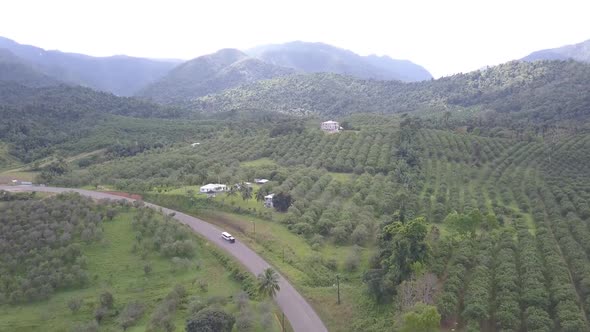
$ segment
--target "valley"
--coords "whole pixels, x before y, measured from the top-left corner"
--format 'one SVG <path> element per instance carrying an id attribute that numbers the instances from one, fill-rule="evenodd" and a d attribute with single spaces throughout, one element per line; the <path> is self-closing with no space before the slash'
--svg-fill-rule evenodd
<path id="1" fill-rule="evenodd" d="M 281 310 L 293 331 L 323 330 L 336 331 L 590 331 L 590 65 L 572 56 L 559 60 L 516 61 L 437 79 L 395 79 L 372 59 L 320 43 L 295 43 L 250 50 L 225 49 L 183 63 L 155 76 L 121 97 L 77 84 L 13 54 L 0 59 L 0 109 L 0 183 L 7 189 L 55 191 L 54 187 L 91 190 L 95 197 L 121 191 L 159 207 L 145 210 L 142 203 L 92 201 L 73 194 L 1 194 L 0 247 L 7 250 L 0 257 L 0 330 L 31 331 L 43 328 L 52 331 L 173 331 L 215 321 L 222 331 L 281 331 Z M 276 271 L 276 294 L 266 297 L 265 268 Z M 228 245 L 218 236 L 223 229 L 238 239 L 227 253 L 214 247 Z M 38 278 L 41 268 L 64 274 Z M 30 187 L 13 187 L 13 180 L 35 183 Z M 72 259 L 56 259 L 62 251 L 73 254 Z M 391 59 L 382 59 L 379 65 L 395 67 Z M 15 263 L 17 258 L 27 259 L 21 268 Z M 197 237 L 184 224 L 206 237 Z"/>

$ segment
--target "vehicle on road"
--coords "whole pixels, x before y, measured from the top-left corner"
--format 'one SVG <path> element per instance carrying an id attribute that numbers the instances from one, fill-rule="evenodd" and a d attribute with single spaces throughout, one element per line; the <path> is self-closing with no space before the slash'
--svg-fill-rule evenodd
<path id="1" fill-rule="evenodd" d="M 235 241 L 235 239 L 230 233 L 226 232 L 222 232 L 222 238 L 230 242 L 230 243 L 234 243 Z"/>

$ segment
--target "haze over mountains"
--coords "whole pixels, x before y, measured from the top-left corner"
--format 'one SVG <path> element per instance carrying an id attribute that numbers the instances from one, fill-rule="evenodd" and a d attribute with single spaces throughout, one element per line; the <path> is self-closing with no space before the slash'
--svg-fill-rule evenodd
<path id="1" fill-rule="evenodd" d="M 98 57 L 92 57 L 87 55 L 57 51 L 48 51 L 35 46 L 23 45 L 9 39 L 0 37 L 0 49 L 6 49 L 19 58 L 32 69 L 65 83 L 80 85 L 103 91 L 111 92 L 117 95 L 128 96 L 135 94 L 139 89 L 161 77 L 179 63 L 171 60 L 162 61 L 124 56 Z"/>
<path id="2" fill-rule="evenodd" d="M 364 57 L 347 50 L 320 43 L 293 42 L 280 45 L 271 45 L 263 46 L 244 52 L 234 49 L 224 49 L 212 54 L 201 56 L 183 63 L 179 60 L 157 60 L 124 56 L 96 57 L 79 54 L 45 50 L 34 46 L 24 45 L 0 36 L 0 63 L 11 63 L 10 69 L 6 68 L 0 74 L 0 80 L 12 80 L 30 86 L 43 86 L 63 83 L 84 86 L 122 96 L 138 95 L 158 102 L 169 103 L 188 100 L 260 80 L 275 78 L 295 73 L 313 73 L 322 72 L 342 74 L 364 79 L 414 81 L 426 80 L 433 78 L 424 68 L 407 60 L 395 60 L 387 56 L 379 56 L 373 55 Z"/>
<path id="3" fill-rule="evenodd" d="M 296 69 L 300 71 L 309 73 L 326 72 L 348 75 L 364 79 L 412 81 L 430 80 L 433 76 L 424 68 L 407 60 L 396 60 L 386 56 L 361 56 L 353 52 L 322 43 L 312 43 L 296 41 L 288 43 L 260 46 L 247 51 L 248 54 L 273 64 Z"/>
<path id="4" fill-rule="evenodd" d="M 202 56 L 184 63 L 175 68 L 163 78 L 141 90 L 138 95 L 163 103 L 174 103 L 218 92 L 244 84 L 261 80 L 274 78 L 291 74 L 295 72 L 291 69 L 274 65 L 248 56 L 244 53 L 236 49 L 223 49 L 213 54 Z"/>
<path id="5" fill-rule="evenodd" d="M 522 60 L 526 61 L 547 60 L 565 60 L 572 59 L 578 61 L 586 62 L 590 62 L 590 39 L 585 41 L 577 44 L 569 45 L 551 49 L 540 50 L 532 53 L 522 59 Z"/>

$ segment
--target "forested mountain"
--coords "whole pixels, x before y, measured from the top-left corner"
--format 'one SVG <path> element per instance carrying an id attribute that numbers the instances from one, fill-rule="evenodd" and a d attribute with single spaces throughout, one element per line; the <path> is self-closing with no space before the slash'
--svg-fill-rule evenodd
<path id="1" fill-rule="evenodd" d="M 139 142 L 149 136 L 159 137 L 161 142 L 168 141 L 164 138 L 171 135 L 167 121 L 159 120 L 148 120 L 123 118 L 119 116 L 144 118 L 148 117 L 163 118 L 177 117 L 181 114 L 177 110 L 133 98 L 115 96 L 109 93 L 99 92 L 87 88 L 61 85 L 37 88 L 28 87 L 10 82 L 0 82 L 0 141 L 10 144 L 10 153 L 26 163 L 53 153 L 56 145 L 68 143 L 79 144 L 79 147 L 66 149 L 66 153 L 84 152 L 107 146 L 118 141 L 125 142 L 131 137 Z M 174 136 L 177 140 L 187 129 L 178 123 Z M 159 131 L 151 122 L 161 123 Z M 157 138 L 150 141 L 149 144 L 156 142 Z"/>
<path id="2" fill-rule="evenodd" d="M 590 39 L 581 43 L 559 47 L 558 48 L 542 50 L 534 52 L 527 56 L 521 60 L 527 61 L 548 60 L 565 60 L 572 59 L 578 61 L 586 62 L 590 62 Z"/>
<path id="3" fill-rule="evenodd" d="M 56 51 L 49 51 L 33 46 L 19 44 L 12 40 L 0 36 L 0 48 L 7 49 L 15 55 L 31 65 L 37 70 L 55 79 L 66 83 L 75 84 L 113 93 L 117 95 L 128 96 L 132 95 L 140 89 L 163 76 L 176 65 L 177 61 L 163 61 L 123 56 L 95 57 L 79 54 Z"/>
<path id="4" fill-rule="evenodd" d="M 192 109 L 210 112 L 224 110 L 271 110 L 295 114 L 316 114 L 333 116 L 369 112 L 381 113 L 432 112 L 458 111 L 467 109 L 476 111 L 491 110 L 502 113 L 520 112 L 529 121 L 539 122 L 555 120 L 588 118 L 590 103 L 590 65 L 572 61 L 544 61 L 531 63 L 515 61 L 487 69 L 424 82 L 406 83 L 391 81 L 362 80 L 335 74 L 313 74 L 288 76 L 259 82 L 195 100 L 189 105 Z"/>
<path id="5" fill-rule="evenodd" d="M 321 43 L 313 43 L 296 41 L 283 44 L 259 46 L 246 52 L 265 61 L 280 66 L 293 68 L 303 72 L 312 73 L 323 72 L 349 75 L 363 79 L 395 80 L 408 81 L 419 81 L 433 78 L 426 69 L 407 60 L 396 60 L 386 56 L 361 56 L 350 51 Z"/>
<path id="6" fill-rule="evenodd" d="M 53 85 L 59 84 L 58 81 L 36 70 L 29 64 L 17 57 L 11 52 L 9 50 L 0 48 L 0 81 L 4 81 L 13 82 L 33 87 Z"/>
<path id="7" fill-rule="evenodd" d="M 235 49 L 223 49 L 213 54 L 202 56 L 184 63 L 173 70 L 166 76 L 139 92 L 139 96 L 147 97 L 155 101 L 163 103 L 172 103 L 184 101 L 209 94 L 218 92 L 244 84 L 291 74 L 293 70 L 277 66 L 249 57 L 244 53 Z"/>

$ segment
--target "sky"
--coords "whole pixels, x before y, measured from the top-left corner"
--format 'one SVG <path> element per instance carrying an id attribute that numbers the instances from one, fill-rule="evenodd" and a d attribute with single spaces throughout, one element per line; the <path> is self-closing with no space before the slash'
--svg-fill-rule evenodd
<path id="1" fill-rule="evenodd" d="M 581 42 L 590 39 L 590 0 L 497 0 L 491 1 L 469 0 L 424 0 L 390 1 L 262 0 L 169 0 L 163 1 L 113 0 L 0 0 L 0 35 L 18 42 L 43 48 L 101 56 L 121 54 L 140 57 L 190 59 L 224 48 L 247 49 L 259 45 L 299 40 L 313 42 L 322 42 L 350 50 L 361 55 L 376 54 L 389 56 L 396 59 L 407 59 L 424 67 L 437 77 L 470 71 L 524 57 L 533 51 Z"/>

